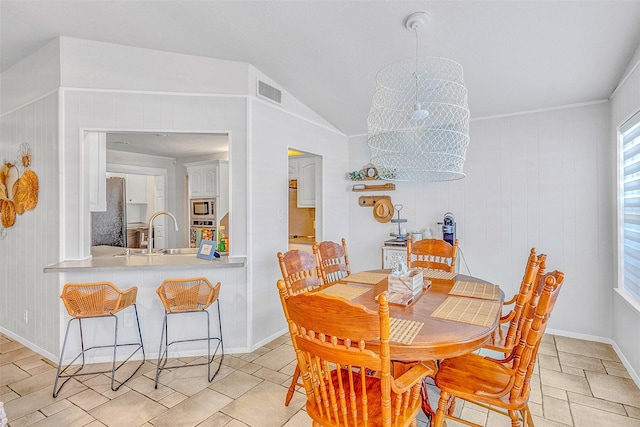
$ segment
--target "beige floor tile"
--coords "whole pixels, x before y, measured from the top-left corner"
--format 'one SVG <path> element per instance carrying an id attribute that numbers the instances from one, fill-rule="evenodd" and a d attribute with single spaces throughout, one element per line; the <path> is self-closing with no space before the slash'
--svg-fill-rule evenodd
<path id="1" fill-rule="evenodd" d="M 624 407 L 629 417 L 640 419 L 640 408 L 632 406 L 626 405 L 624 405 Z"/>
<path id="2" fill-rule="evenodd" d="M 224 365 L 234 369 L 240 369 L 240 368 L 248 363 L 250 363 L 245 360 L 242 360 L 241 358 L 230 355 L 225 355 L 223 362 L 223 366 Z"/>
<path id="3" fill-rule="evenodd" d="M 65 399 L 56 399 L 56 402 L 39 410 L 46 416 L 50 416 L 56 413 L 73 406 L 73 405 L 69 400 Z"/>
<path id="4" fill-rule="evenodd" d="M 23 370 L 13 364 L 7 364 L 9 365 L 0 366 L 0 386 L 11 384 L 23 379 L 29 378 L 29 374 Z"/>
<path id="5" fill-rule="evenodd" d="M 544 334 L 541 340 L 541 343 L 549 343 L 555 345 L 555 336 L 551 334 Z"/>
<path id="6" fill-rule="evenodd" d="M 557 356 L 557 352 L 555 344 L 549 343 L 541 343 L 539 347 L 538 354 L 539 355 L 544 355 Z"/>
<path id="7" fill-rule="evenodd" d="M 640 420 L 621 416 L 610 412 L 576 404 L 571 404 L 571 408 L 575 427 L 611 426 L 620 427 L 640 427 Z"/>
<path id="8" fill-rule="evenodd" d="M 89 411 L 89 414 L 104 424 L 110 427 L 125 427 L 138 426 L 161 414 L 166 411 L 165 407 L 138 393 L 130 390 L 122 395 Z"/>
<path id="9" fill-rule="evenodd" d="M 208 387 L 234 399 L 239 397 L 263 381 L 262 380 L 253 376 L 240 371 L 236 371 L 223 379 Z"/>
<path id="10" fill-rule="evenodd" d="M 106 427 L 105 424 L 104 424 L 97 420 L 94 420 L 94 421 L 86 425 L 85 427 Z"/>
<path id="11" fill-rule="evenodd" d="M 252 374 L 254 376 L 273 382 L 277 384 L 283 384 L 290 380 L 292 376 L 277 372 L 267 368 L 262 368 Z"/>
<path id="12" fill-rule="evenodd" d="M 262 366 L 260 365 L 255 364 L 251 362 L 249 362 L 244 365 L 237 370 L 250 374 L 252 374 L 262 368 Z"/>
<path id="13" fill-rule="evenodd" d="M 585 371 L 582 369 L 577 368 L 569 366 L 562 366 L 562 369 L 561 367 L 562 372 L 568 374 L 583 377 L 585 377 Z"/>
<path id="14" fill-rule="evenodd" d="M 602 410 L 607 411 L 621 415 L 626 415 L 626 412 L 622 404 L 617 403 L 580 394 L 570 392 L 567 393 L 569 400 L 570 404 L 576 404 Z"/>
<path id="15" fill-rule="evenodd" d="M 543 409 L 542 405 L 537 403 L 529 402 L 529 408 L 531 413 L 538 416 L 543 417 L 544 415 Z"/>
<path id="16" fill-rule="evenodd" d="M 55 380 L 56 372 L 52 370 L 47 370 L 49 371 L 14 382 L 10 386 L 14 391 L 21 395 L 25 395 L 44 388 L 52 390 L 52 386 Z"/>
<path id="17" fill-rule="evenodd" d="M 291 346 L 287 346 L 283 345 L 278 347 L 274 349 L 270 352 L 254 360 L 252 363 L 277 371 L 281 369 L 294 360 L 295 360 L 295 352 Z"/>
<path id="18" fill-rule="evenodd" d="M 9 419 L 11 427 L 23 427 L 30 426 L 44 419 L 46 419 L 44 415 L 40 412 L 32 412 L 22 417 L 17 419 L 13 418 L 13 417 Z M 13 414 L 8 414 L 6 415 L 10 416 Z"/>
<path id="19" fill-rule="evenodd" d="M 281 369 L 278 371 L 286 375 L 291 376 L 292 376 L 297 366 L 297 362 L 292 362 Z"/>
<path id="20" fill-rule="evenodd" d="M 226 427 L 233 419 L 227 415 L 221 412 L 217 412 L 211 416 L 198 425 L 197 427 Z"/>
<path id="21" fill-rule="evenodd" d="M 486 426 L 495 427 L 511 427 L 512 425 L 509 417 L 489 410 L 487 417 Z"/>
<path id="22" fill-rule="evenodd" d="M 7 393 L 0 395 L 0 402 L 5 402 L 5 403 L 20 397 L 21 396 L 12 391 L 7 392 Z"/>
<path id="23" fill-rule="evenodd" d="M 305 411 L 300 410 L 292 418 L 288 420 L 284 427 L 312 427 L 312 420 Z"/>
<path id="24" fill-rule="evenodd" d="M 88 411 L 100 405 L 105 403 L 109 400 L 101 394 L 91 389 L 89 389 L 68 398 L 69 401 L 83 409 L 83 410 Z"/>
<path id="25" fill-rule="evenodd" d="M 638 406 L 640 402 L 640 391 L 633 381 L 634 380 L 599 373 L 585 372 L 594 397 L 634 406 Z"/>
<path id="26" fill-rule="evenodd" d="M 233 419 L 232 421 L 225 425 L 225 427 L 248 427 L 247 424 L 242 423 L 241 421 Z"/>
<path id="27" fill-rule="evenodd" d="M 284 424 L 303 406 L 305 399 L 299 395 L 295 394 L 289 406 L 285 407 L 283 403 L 287 388 L 265 381 L 253 388 L 243 395 L 226 406 L 220 411 L 232 417 L 239 420 L 252 427 L 278 427 Z M 263 414 L 269 414 L 268 420 Z"/>
<path id="28" fill-rule="evenodd" d="M 232 401 L 232 399 L 213 390 L 207 388 L 186 400 L 174 406 L 157 417 L 150 420 L 151 424 L 157 427 L 194 426 L 205 420 Z"/>
<path id="29" fill-rule="evenodd" d="M 43 363 L 43 364 L 37 366 L 29 369 L 26 371 L 31 375 L 36 375 L 40 373 L 46 372 L 51 370 L 55 373 L 56 372 L 56 368 L 51 366 L 47 363 Z"/>
<path id="30" fill-rule="evenodd" d="M 52 393 L 52 387 L 47 387 L 37 391 L 5 403 L 5 412 L 10 415 L 13 420 L 19 418 L 71 396 L 86 389 L 83 385 L 71 379 L 60 392 L 57 399 L 53 398 Z"/>
<path id="31" fill-rule="evenodd" d="M 604 365 L 600 359 L 576 354 L 563 352 L 559 352 L 558 355 L 559 361 L 563 368 L 568 366 L 594 372 L 600 372 L 605 373 Z"/>
<path id="32" fill-rule="evenodd" d="M 460 418 L 467 421 L 482 425 L 485 425 L 487 420 L 487 410 L 479 411 L 474 408 L 472 408 L 465 402 Z"/>
<path id="33" fill-rule="evenodd" d="M 564 390 L 552 387 L 547 386 L 543 386 L 542 388 L 542 392 L 543 396 L 547 396 L 562 400 L 568 400 L 567 396 L 567 392 Z"/>
<path id="34" fill-rule="evenodd" d="M 169 387 L 159 385 L 157 389 L 155 387 L 155 381 L 145 376 L 141 376 L 131 380 L 127 382 L 127 386 L 132 389 L 138 392 L 155 401 L 159 401 L 175 392 Z"/>
<path id="35" fill-rule="evenodd" d="M 545 418 L 533 415 L 532 417 L 534 422 L 535 427 L 570 427 L 568 425 L 550 420 L 545 419 Z"/>
<path id="36" fill-rule="evenodd" d="M 46 363 L 39 354 L 35 354 L 34 356 L 19 360 L 13 363 L 25 371 L 27 371 L 32 368 Z"/>
<path id="37" fill-rule="evenodd" d="M 610 368 L 605 368 L 608 375 L 617 376 L 622 378 L 626 378 L 631 379 L 631 377 L 628 372 L 624 368 L 620 369 L 609 367 Z"/>
<path id="38" fill-rule="evenodd" d="M 20 343 L 17 341 L 8 341 L 0 343 L 0 354 L 6 353 L 23 348 L 24 346 Z"/>
<path id="39" fill-rule="evenodd" d="M 25 347 L 23 347 L 16 350 L 1 354 L 0 355 L 0 366 L 10 363 L 36 355 L 36 353 Z"/>
<path id="40" fill-rule="evenodd" d="M 158 401 L 160 403 L 164 406 L 168 408 L 170 408 L 174 406 L 188 398 L 189 397 L 178 392 L 174 392 L 169 395 Z"/>
<path id="41" fill-rule="evenodd" d="M 538 357 L 537 363 L 540 368 L 544 368 L 558 371 L 562 371 L 561 370 L 560 364 L 557 356 L 548 355 L 544 354 L 539 354 Z"/>
<path id="42" fill-rule="evenodd" d="M 170 388 L 188 396 L 191 396 L 201 391 L 206 388 L 211 384 L 208 380 L 206 366 L 201 366 L 197 367 L 188 367 L 177 369 L 167 373 L 164 372 L 160 374 L 158 388 L 162 385 L 170 384 Z"/>
<path id="43" fill-rule="evenodd" d="M 543 396 L 543 408 L 544 418 L 550 420 L 570 425 L 573 423 L 568 401 L 548 396 Z"/>
<path id="44" fill-rule="evenodd" d="M 615 361 L 619 361 L 619 359 L 611 345 L 597 342 L 580 340 L 572 338 L 556 336 L 556 346 L 558 351 L 591 357 L 601 359 Z"/>
<path id="45" fill-rule="evenodd" d="M 94 418 L 81 409 L 75 406 L 72 406 L 42 420 L 34 424 L 33 427 L 58 427 L 62 426 L 69 427 L 81 427 L 95 420 Z"/>
<path id="46" fill-rule="evenodd" d="M 543 386 L 549 386 L 586 395 L 592 395 L 588 384 L 586 378 L 578 376 L 541 368 L 541 382 Z"/>

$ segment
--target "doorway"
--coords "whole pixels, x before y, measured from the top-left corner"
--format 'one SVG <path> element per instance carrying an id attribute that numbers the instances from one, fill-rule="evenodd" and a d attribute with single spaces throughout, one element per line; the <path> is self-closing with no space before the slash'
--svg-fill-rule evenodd
<path id="1" fill-rule="evenodd" d="M 288 155 L 288 204 L 287 208 L 288 216 L 288 250 L 297 249 L 308 251 L 312 253 L 312 246 L 314 242 L 320 240 L 321 233 L 322 181 L 322 157 L 315 154 L 289 148 Z"/>

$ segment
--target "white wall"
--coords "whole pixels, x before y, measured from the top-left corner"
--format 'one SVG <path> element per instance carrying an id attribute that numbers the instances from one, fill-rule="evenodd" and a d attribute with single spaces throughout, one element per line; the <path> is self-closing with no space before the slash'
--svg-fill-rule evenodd
<path id="1" fill-rule="evenodd" d="M 251 298 L 253 306 L 253 343 L 264 343 L 285 331 L 286 326 L 276 286 L 277 279 L 281 279 L 276 254 L 288 250 L 288 163 L 287 148 L 293 148 L 321 156 L 322 194 L 322 207 L 316 210 L 317 229 L 321 229 L 320 238 L 324 240 L 338 240 L 342 237 L 348 238 L 348 214 L 347 199 L 343 184 L 347 163 L 347 137 L 334 130 L 299 118 L 264 102 L 251 101 L 250 165 L 250 190 L 247 196 L 250 201 L 250 222 L 251 250 L 248 261 L 251 265 Z"/>
<path id="2" fill-rule="evenodd" d="M 610 176 L 610 190 L 612 194 L 617 194 L 617 171 L 618 149 L 617 132 L 618 128 L 622 124 L 640 109 L 640 71 L 637 67 L 638 63 L 638 54 L 630 67 L 630 72 L 620 84 L 611 99 L 610 128 L 608 154 L 607 158 L 612 165 L 613 170 Z M 613 338 L 624 358 L 624 363 L 635 371 L 637 383 L 640 375 L 640 304 L 631 304 L 620 294 L 614 291 L 613 298 Z M 610 287 L 615 287 L 621 279 L 616 268 L 613 282 Z M 620 250 L 616 247 L 611 257 L 616 266 Z M 618 235 L 619 231 L 616 223 L 609 231 Z M 614 204 L 617 200 L 615 198 L 610 207 L 616 216 L 617 212 Z"/>
<path id="3" fill-rule="evenodd" d="M 610 337 L 612 329 L 612 291 L 613 263 L 610 255 L 613 250 L 609 149 L 606 142 L 608 138 L 608 103 L 602 102 L 593 104 L 505 117 L 472 121 L 470 128 L 471 140 L 464 169 L 467 177 L 458 181 L 435 183 L 396 183 L 396 191 L 381 193 L 391 195 L 393 202 L 405 205 L 400 215 L 408 220 L 407 229 L 431 227 L 436 237 L 441 237 L 441 230 L 436 224 L 448 210 L 455 214 L 460 247 L 471 274 L 498 284 L 510 295 L 518 291 L 530 247 L 548 255 L 548 270 L 557 269 L 566 272 L 565 284 L 548 328 L 594 337 Z M 358 207 L 357 198 L 364 193 L 352 193 L 349 199 L 350 260 L 355 270 L 379 267 L 381 242 L 389 238 L 390 224 L 380 224 L 373 219 L 371 208 Z M 349 156 L 350 170 L 360 169 L 369 160 L 365 136 L 351 138 Z M 464 262 L 460 272 L 467 273 Z"/>
<path id="4" fill-rule="evenodd" d="M 56 354 L 58 350 L 59 311 L 57 277 L 43 273 L 43 267 L 59 260 L 59 198 L 60 194 L 58 160 L 58 93 L 56 92 L 0 117 L 0 160 L 15 162 L 21 142 L 30 144 L 32 156 L 30 169 L 37 174 L 39 182 L 38 204 L 34 209 L 17 216 L 15 225 L 7 230 L 7 237 L 0 242 L 0 331 L 11 336 L 18 337 L 32 348 L 46 355 Z M 28 322 L 24 323 L 23 310 L 28 310 Z"/>

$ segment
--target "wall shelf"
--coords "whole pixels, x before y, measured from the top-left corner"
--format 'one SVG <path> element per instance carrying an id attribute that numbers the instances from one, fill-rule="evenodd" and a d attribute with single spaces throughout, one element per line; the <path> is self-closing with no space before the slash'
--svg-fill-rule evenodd
<path id="1" fill-rule="evenodd" d="M 353 192 L 376 191 L 390 191 L 395 190 L 395 183 L 386 183 L 384 184 L 376 185 L 358 184 L 354 184 L 352 190 Z"/>

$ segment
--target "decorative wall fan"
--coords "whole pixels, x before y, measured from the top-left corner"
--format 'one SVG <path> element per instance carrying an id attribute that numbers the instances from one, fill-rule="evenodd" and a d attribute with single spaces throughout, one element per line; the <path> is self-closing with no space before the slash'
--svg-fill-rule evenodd
<path id="1" fill-rule="evenodd" d="M 38 199 L 39 183 L 36 173 L 30 169 L 32 156 L 29 144 L 22 143 L 18 152 L 18 159 L 14 163 L 6 161 L 0 169 L 0 224 L 5 228 L 12 227 L 15 223 L 16 215 L 22 215 L 25 211 L 32 210 L 37 206 Z"/>

